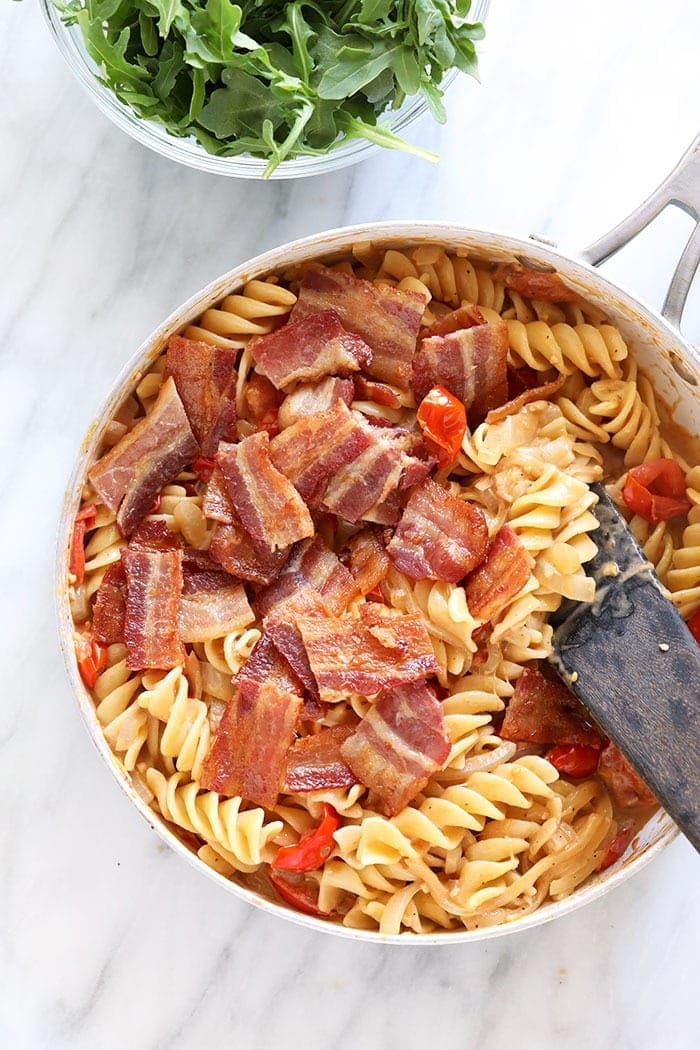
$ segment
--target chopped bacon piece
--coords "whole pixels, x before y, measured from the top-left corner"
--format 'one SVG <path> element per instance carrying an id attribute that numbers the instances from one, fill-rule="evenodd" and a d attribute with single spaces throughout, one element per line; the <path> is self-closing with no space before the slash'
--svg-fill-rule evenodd
<path id="1" fill-rule="evenodd" d="M 547 383 L 526 389 L 518 395 L 497 408 L 490 410 L 486 417 L 486 423 L 491 424 L 500 422 L 509 415 L 514 414 L 527 404 L 539 400 L 547 400 L 557 393 L 566 381 L 566 376 L 560 376 Z"/>
<path id="2" fill-rule="evenodd" d="M 339 379 L 332 375 L 315 383 L 302 384 L 286 397 L 279 409 L 278 423 L 280 431 L 304 418 L 330 409 L 339 399 L 349 407 L 352 402 L 355 388 L 351 379 Z"/>
<path id="3" fill-rule="evenodd" d="M 335 615 L 340 615 L 347 607 L 351 599 L 359 594 L 359 590 L 352 575 L 321 536 L 317 535 L 313 540 L 302 541 L 293 551 L 281 577 L 277 582 L 283 589 L 285 577 L 294 574 L 295 578 L 295 588 L 306 585 L 314 588 L 323 599 L 328 610 Z M 284 598 L 294 593 L 290 588 Z"/>
<path id="4" fill-rule="evenodd" d="M 392 687 L 437 673 L 438 666 L 428 632 L 421 616 L 401 616 L 382 618 L 381 624 L 368 621 L 316 616 L 297 616 L 295 622 L 303 641 L 311 669 L 318 685 L 321 701 L 333 703 L 345 698 L 349 692 L 372 697 L 385 688 Z"/>
<path id="5" fill-rule="evenodd" d="M 301 696 L 303 692 L 303 686 L 269 636 L 264 633 L 255 645 L 248 660 L 237 673 L 234 679 L 234 683 L 241 686 L 248 682 L 259 686 L 268 681 L 273 681 L 281 690 Z"/>
<path id="6" fill-rule="evenodd" d="M 268 616 L 280 604 L 302 589 L 308 586 L 308 582 L 301 572 L 289 568 L 289 562 L 285 562 L 283 569 L 274 581 L 268 586 L 258 591 L 253 602 L 254 608 L 260 617 Z"/>
<path id="7" fill-rule="evenodd" d="M 440 768 L 449 755 L 450 745 L 445 732 L 441 706 L 435 694 L 422 682 L 414 682 L 384 692 L 362 720 L 356 732 L 341 745 L 341 754 L 357 778 L 377 796 L 388 816 L 396 815 L 425 787 L 430 776 Z"/>
<path id="8" fill-rule="evenodd" d="M 465 582 L 465 588 L 469 610 L 473 616 L 486 621 L 493 619 L 524 586 L 530 577 L 533 560 L 509 525 L 504 525 L 495 536 L 489 547 L 485 561 L 471 573 Z"/>
<path id="9" fill-rule="evenodd" d="M 215 464 L 205 491 L 203 501 L 203 510 L 205 515 L 212 520 L 226 524 L 233 524 L 236 520 L 236 515 L 229 497 L 224 476 L 220 468 Z"/>
<path id="10" fill-rule="evenodd" d="M 125 572 L 121 559 L 108 567 L 97 592 L 93 608 L 93 633 L 98 640 L 107 645 L 124 642 L 127 585 Z"/>
<path id="11" fill-rule="evenodd" d="M 355 732 L 355 726 L 337 726 L 330 728 L 323 728 L 315 735 L 310 735 L 296 740 L 289 750 L 284 785 L 284 791 L 296 793 L 349 787 L 357 783 L 357 779 L 343 759 L 340 749 L 342 744 Z"/>
<path id="12" fill-rule="evenodd" d="M 314 526 L 307 507 L 288 478 L 272 464 L 269 452 L 270 444 L 268 434 L 261 431 L 234 445 L 220 444 L 216 459 L 222 471 L 230 499 L 241 522 L 257 545 L 266 547 L 272 552 L 284 549 L 296 542 L 314 534 Z"/>
<path id="13" fill-rule="evenodd" d="M 387 384 L 371 380 L 359 374 L 354 379 L 354 385 L 355 399 L 370 401 L 386 407 L 401 408 L 401 400 L 396 390 Z"/>
<path id="14" fill-rule="evenodd" d="M 167 669 L 184 664 L 185 654 L 178 631 L 178 611 L 183 580 L 181 551 L 148 552 L 124 549 L 121 553 L 127 580 L 127 592 L 124 636 L 128 652 L 125 665 L 132 670 L 155 669 Z"/>
<path id="15" fill-rule="evenodd" d="M 548 744 L 575 744 L 593 747 L 600 747 L 601 740 L 599 732 L 589 723 L 586 710 L 561 681 L 546 677 L 538 670 L 526 669 L 516 683 L 514 694 L 510 701 L 499 733 L 504 739 L 520 742 Z"/>
<path id="16" fill-rule="evenodd" d="M 295 382 L 307 382 L 334 375 L 345 375 L 370 365 L 373 353 L 363 340 L 343 327 L 337 314 L 330 309 L 318 313 L 310 313 L 298 319 L 294 317 L 282 327 L 271 333 L 252 340 L 249 345 L 258 372 L 265 376 L 280 390 Z"/>
<path id="17" fill-rule="evenodd" d="M 117 513 L 117 524 L 124 535 L 128 536 L 148 512 L 155 498 L 163 486 L 171 481 L 200 451 L 173 380 L 170 376 L 164 383 L 150 412 L 88 471 L 89 478 L 107 506 Z"/>
<path id="18" fill-rule="evenodd" d="M 452 495 L 429 478 L 422 486 L 413 492 L 394 534 L 387 548 L 387 552 L 398 569 L 412 579 L 429 578 L 457 582 L 483 561 L 487 551 L 488 531 L 483 512 L 477 507 Z"/>
<path id="19" fill-rule="evenodd" d="M 566 285 L 558 274 L 550 272 L 543 272 L 519 267 L 513 264 L 498 267 L 494 275 L 495 281 L 503 281 L 507 287 L 512 289 L 526 298 L 555 303 L 577 301 L 578 297 L 577 293 Z"/>
<path id="20" fill-rule="evenodd" d="M 237 351 L 173 335 L 169 340 L 166 358 L 167 371 L 173 377 L 194 434 L 199 444 L 202 457 L 214 456 L 220 440 L 236 440 L 236 388 L 237 374 L 236 365 Z"/>
<path id="21" fill-rule="evenodd" d="M 331 409 L 302 419 L 285 429 L 271 442 L 270 453 L 273 464 L 291 481 L 308 505 L 317 505 L 324 494 L 329 479 L 337 473 L 341 467 L 353 462 L 371 443 L 371 429 L 341 401 L 337 401 Z"/>
<path id="22" fill-rule="evenodd" d="M 370 376 L 404 390 L 408 388 L 411 372 L 411 363 L 425 306 L 425 299 L 417 293 L 386 287 L 380 287 L 345 272 L 335 271 L 319 265 L 307 268 L 300 288 L 298 300 L 292 312 L 292 319 L 296 320 L 331 309 L 338 315 L 345 329 L 358 335 L 369 345 L 373 353 L 372 361 L 366 370 Z"/>
<path id="23" fill-rule="evenodd" d="M 191 467 L 194 473 L 198 476 L 199 480 L 207 484 L 210 480 L 215 467 L 215 460 L 211 457 L 197 456 L 192 462 Z"/>
<path id="24" fill-rule="evenodd" d="M 386 576 L 390 563 L 381 538 L 381 530 L 370 526 L 355 534 L 348 542 L 349 558 L 349 568 L 361 593 L 365 595 L 374 590 Z"/>
<path id="25" fill-rule="evenodd" d="M 252 373 L 248 377 L 245 387 L 244 395 L 246 418 L 257 430 L 266 430 L 271 438 L 278 432 L 278 412 L 284 396 L 277 391 L 267 378 L 257 373 Z"/>
<path id="26" fill-rule="evenodd" d="M 326 716 L 331 706 L 322 702 L 317 698 L 307 693 L 303 698 L 303 706 L 301 720 L 315 722 Z"/>
<path id="27" fill-rule="evenodd" d="M 260 685 L 248 681 L 239 685 L 222 718 L 211 748 L 203 763 L 200 779 L 203 788 L 229 796 L 240 796 L 257 804 L 270 808 L 276 804 L 282 781 L 286 756 L 293 740 L 302 705 L 300 697 L 279 687 L 275 681 L 267 681 Z"/>
<path id="28" fill-rule="evenodd" d="M 454 332 L 468 329 L 485 323 L 485 319 L 479 308 L 472 304 L 467 304 L 447 314 L 433 323 L 430 327 L 423 329 L 421 334 L 423 338 L 431 338 L 435 336 L 442 336 Z"/>
<path id="29" fill-rule="evenodd" d="M 439 336 L 423 338 L 413 362 L 414 393 L 417 401 L 421 401 L 434 386 L 442 386 L 464 403 L 471 422 L 480 422 L 489 411 L 496 408 L 508 399 L 508 386 L 506 360 L 508 349 L 508 331 L 505 322 L 499 321 L 480 325 Z"/>
<path id="30" fill-rule="evenodd" d="M 129 548 L 133 550 L 152 551 L 171 551 L 181 549 L 182 545 L 179 536 L 170 529 L 165 521 L 157 520 L 155 521 L 143 521 L 136 528 L 129 539 Z"/>
<path id="31" fill-rule="evenodd" d="M 286 549 L 272 552 L 267 548 L 255 543 L 238 520 L 231 524 L 217 523 L 214 528 L 209 549 L 210 557 L 234 577 L 267 586 L 276 578 L 285 563 L 287 555 Z"/>
<path id="32" fill-rule="evenodd" d="M 302 637 L 297 626 L 298 616 L 309 616 L 323 619 L 328 616 L 328 608 L 316 590 L 309 586 L 301 586 L 285 600 L 276 604 L 273 611 L 264 619 L 264 630 L 287 661 L 307 692 L 315 699 L 320 698 L 317 682 L 311 667 Z"/>
<path id="33" fill-rule="evenodd" d="M 249 625 L 255 618 L 242 584 L 230 582 L 230 577 L 221 572 L 217 581 L 214 574 L 202 574 L 190 577 L 186 591 L 181 595 L 178 618 L 180 638 L 185 643 L 204 642 Z"/>
<path id="34" fill-rule="evenodd" d="M 655 802 L 654 796 L 623 754 L 610 740 L 601 751 L 598 767 L 598 774 L 607 787 L 615 802 L 624 809 L 642 805 L 648 805 Z"/>

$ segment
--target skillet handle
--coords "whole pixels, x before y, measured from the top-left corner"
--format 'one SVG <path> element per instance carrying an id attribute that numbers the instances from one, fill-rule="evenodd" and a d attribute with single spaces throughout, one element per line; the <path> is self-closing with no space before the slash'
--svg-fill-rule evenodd
<path id="1" fill-rule="evenodd" d="M 652 194 L 638 207 L 606 234 L 592 244 L 581 253 L 583 259 L 594 266 L 600 265 L 628 243 L 647 226 L 670 204 L 678 207 L 694 219 L 695 226 L 680 258 L 667 292 L 662 312 L 669 322 L 679 328 L 687 296 L 700 262 L 700 136 L 699 134 L 674 169 Z"/>

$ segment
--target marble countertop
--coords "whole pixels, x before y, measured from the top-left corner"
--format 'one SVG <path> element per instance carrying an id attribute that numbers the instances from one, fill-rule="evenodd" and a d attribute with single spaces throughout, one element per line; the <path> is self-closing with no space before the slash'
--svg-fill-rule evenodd
<path id="1" fill-rule="evenodd" d="M 6 674 L 0 713 L 0 1045 L 16 1050 L 130 1048 L 324 1048 L 444 1046 L 490 1050 L 504 1046 L 689 1050 L 697 1044 L 697 946 L 700 941 L 699 862 L 690 846 L 678 838 L 658 860 L 619 889 L 557 923 L 493 941 L 422 950 L 355 943 L 309 932 L 253 910 L 206 881 L 159 842 L 120 793 L 89 742 L 68 688 L 58 650 L 52 595 L 53 545 L 62 492 L 82 434 L 124 360 L 163 317 L 210 278 L 263 249 L 327 227 L 386 218 L 438 218 L 550 237 L 565 246 L 582 247 L 629 211 L 671 167 L 697 131 L 700 12 L 694 0 L 673 0 L 662 8 L 646 0 L 594 5 L 495 1 L 483 50 L 482 86 L 460 81 L 450 94 L 448 127 L 416 126 L 411 137 L 441 152 L 439 168 L 393 153 L 315 180 L 263 184 L 228 180 L 177 167 L 126 138 L 91 105 L 54 49 L 35 3 L 4 3 L 0 12 L 0 87 L 3 139 L 0 167 L 0 392 L 3 439 L 0 625 Z M 690 220 L 673 211 L 614 262 L 609 272 L 658 305 Z M 699 295 L 687 310 L 686 333 L 700 339 Z"/>

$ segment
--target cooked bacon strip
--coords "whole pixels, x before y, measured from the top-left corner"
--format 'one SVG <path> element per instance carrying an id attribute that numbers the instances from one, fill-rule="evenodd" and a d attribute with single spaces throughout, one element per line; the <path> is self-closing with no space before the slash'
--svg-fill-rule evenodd
<path id="1" fill-rule="evenodd" d="M 165 521 L 159 520 L 141 522 L 136 528 L 129 539 L 129 548 L 133 550 L 154 551 L 170 551 L 182 549 L 182 543 L 179 536 L 170 529 Z"/>
<path id="2" fill-rule="evenodd" d="M 266 376 L 276 388 L 283 389 L 293 383 L 313 381 L 326 376 L 344 375 L 369 366 L 372 360 L 372 351 L 362 339 L 346 330 L 333 310 L 310 313 L 300 318 L 294 317 L 278 330 L 252 340 L 249 345 L 258 372 Z"/>
<path id="3" fill-rule="evenodd" d="M 365 595 L 376 588 L 386 576 L 390 563 L 381 538 L 381 530 L 373 527 L 367 527 L 358 532 L 348 541 L 349 567 L 361 594 Z"/>
<path id="4" fill-rule="evenodd" d="M 500 422 L 509 415 L 516 413 L 524 406 L 534 401 L 550 399 L 565 384 L 566 376 L 560 376 L 547 383 L 525 390 L 517 396 L 497 408 L 490 410 L 486 417 L 486 423 L 491 424 Z"/>
<path id="5" fill-rule="evenodd" d="M 308 509 L 290 481 L 272 463 L 269 452 L 270 444 L 267 432 L 261 431 L 234 445 L 220 444 L 216 459 L 222 471 L 230 499 L 241 522 L 257 546 L 265 546 L 272 552 L 284 549 L 297 541 L 313 535 L 314 526 Z"/>
<path id="6" fill-rule="evenodd" d="M 203 763 L 200 781 L 204 788 L 229 796 L 240 796 L 257 804 L 270 808 L 276 804 L 282 781 L 287 753 L 293 741 L 302 706 L 300 697 L 282 689 L 272 680 L 259 685 L 249 682 L 239 685 L 235 695 L 226 708 L 210 750 Z"/>
<path id="7" fill-rule="evenodd" d="M 127 649 L 126 665 L 130 670 L 167 669 L 184 664 L 185 654 L 178 631 L 178 610 L 183 581 L 181 551 L 147 552 L 124 548 L 121 553 L 127 581 L 127 591 L 124 636 Z"/>
<path id="8" fill-rule="evenodd" d="M 308 693 L 315 699 L 321 698 L 317 683 L 311 667 L 302 637 L 297 626 L 297 620 L 301 616 L 325 619 L 329 613 L 328 607 L 314 588 L 305 584 L 296 590 L 286 599 L 276 604 L 273 610 L 264 620 L 264 631 L 272 640 Z"/>
<path id="9" fill-rule="evenodd" d="M 468 606 L 472 616 L 486 621 L 490 620 L 513 599 L 525 585 L 530 577 L 533 561 L 515 533 L 508 525 L 504 525 L 495 536 L 489 547 L 485 561 L 467 577 L 465 585 Z"/>
<path id="10" fill-rule="evenodd" d="M 417 401 L 421 401 L 434 386 L 442 386 L 463 402 L 471 421 L 481 421 L 489 411 L 496 408 L 507 400 L 508 390 L 506 359 L 508 350 L 508 331 L 505 322 L 500 320 L 445 334 L 422 339 L 413 363 L 414 392 Z"/>
<path id="11" fill-rule="evenodd" d="M 328 610 L 336 616 L 344 612 L 352 598 L 358 596 L 359 590 L 353 576 L 319 534 L 312 541 L 305 541 L 294 550 L 288 564 L 290 571 L 300 573 L 305 583 L 314 588 L 322 598 Z"/>
<path id="12" fill-rule="evenodd" d="M 214 528 L 209 549 L 209 553 L 212 559 L 232 575 L 244 580 L 263 585 L 269 585 L 280 572 L 286 560 L 287 554 L 286 549 L 272 552 L 267 548 L 255 543 L 239 521 L 235 521 L 231 524 L 217 523 Z"/>
<path id="13" fill-rule="evenodd" d="M 331 309 L 337 314 L 345 329 L 358 335 L 368 344 L 373 353 L 372 361 L 366 370 L 370 376 L 406 391 L 410 381 L 412 359 L 425 306 L 425 299 L 420 294 L 387 287 L 380 287 L 349 274 L 314 265 L 306 270 L 300 289 L 298 300 L 292 312 L 292 319 L 296 320 Z"/>
<path id="14" fill-rule="evenodd" d="M 602 750 L 600 755 L 597 772 L 605 784 L 617 805 L 626 808 L 653 804 L 656 800 L 652 793 L 644 782 L 639 776 L 622 753 L 610 740 Z"/>
<path id="15" fill-rule="evenodd" d="M 117 524 L 124 535 L 129 536 L 137 525 L 146 515 L 163 486 L 171 481 L 200 451 L 173 380 L 171 376 L 165 381 L 149 414 L 143 419 L 88 471 L 88 477 L 106 505 L 117 514 Z"/>
<path id="16" fill-rule="evenodd" d="M 306 417 L 282 431 L 270 444 L 270 455 L 274 466 L 287 477 L 309 506 L 316 506 L 322 498 L 329 480 L 339 469 L 355 460 L 372 443 L 370 428 L 341 401 L 337 401 L 329 410 Z"/>
<path id="17" fill-rule="evenodd" d="M 329 376 L 315 383 L 302 384 L 286 397 L 279 409 L 278 423 L 280 431 L 304 418 L 329 410 L 338 399 L 351 406 L 355 388 L 352 379 L 340 379 L 333 376 Z"/>
<path id="18" fill-rule="evenodd" d="M 395 816 L 425 787 L 431 775 L 441 767 L 449 755 L 450 745 L 446 736 L 441 706 L 435 694 L 421 681 L 385 691 L 364 717 L 356 732 L 341 745 L 341 754 L 356 777 L 378 797 L 387 816 Z"/>
<path id="19" fill-rule="evenodd" d="M 203 510 L 205 515 L 212 520 L 226 524 L 233 524 L 236 520 L 236 515 L 227 491 L 226 484 L 221 468 L 215 465 L 205 491 L 203 501 Z"/>
<path id="20" fill-rule="evenodd" d="M 357 778 L 343 760 L 340 749 L 342 744 L 355 732 L 354 726 L 338 726 L 321 729 L 319 733 L 297 739 L 289 750 L 283 790 L 287 792 L 298 793 L 349 787 L 357 783 Z"/>
<path id="21" fill-rule="evenodd" d="M 387 548 L 387 552 L 398 569 L 413 580 L 426 578 L 457 582 L 485 559 L 488 541 L 488 532 L 484 515 L 479 508 L 452 495 L 429 478 L 424 484 L 413 492 L 394 534 Z"/>
<path id="22" fill-rule="evenodd" d="M 525 269 L 512 264 L 498 267 L 494 275 L 495 281 L 503 281 L 507 287 L 512 289 L 526 298 L 554 303 L 565 302 L 573 302 L 578 300 L 578 294 L 566 285 L 558 274 Z"/>
<path id="23" fill-rule="evenodd" d="M 169 374 L 173 377 L 196 439 L 199 444 L 202 456 L 209 457 L 214 455 L 220 440 L 236 440 L 236 351 L 173 335 L 169 340 L 166 358 L 166 367 Z"/>
<path id="24" fill-rule="evenodd" d="M 514 694 L 510 701 L 499 733 L 504 739 L 520 742 L 547 744 L 574 744 L 588 746 L 600 746 L 601 740 L 599 732 L 589 723 L 587 713 L 576 697 L 569 691 L 561 681 L 546 677 L 538 670 L 526 669 L 516 683 Z"/>
<path id="25" fill-rule="evenodd" d="M 396 390 L 387 384 L 371 380 L 364 376 L 360 375 L 354 377 L 354 391 L 355 399 L 369 401 L 386 407 L 401 408 L 401 400 Z"/>
<path id="26" fill-rule="evenodd" d="M 485 319 L 477 305 L 467 304 L 447 314 L 423 330 L 421 334 L 423 338 L 430 338 L 434 336 L 442 336 L 454 332 L 485 324 Z"/>
<path id="27" fill-rule="evenodd" d="M 392 687 L 437 673 L 438 666 L 424 620 L 419 616 L 399 616 L 383 619 L 381 625 L 373 622 L 317 616 L 296 616 L 295 623 L 302 638 L 311 669 L 318 685 L 321 701 L 333 703 L 345 698 L 349 692 L 365 696 L 374 696 L 384 688 Z"/>
<path id="28" fill-rule="evenodd" d="M 279 651 L 270 637 L 264 633 L 255 645 L 250 656 L 234 678 L 234 684 L 241 686 L 248 682 L 259 686 L 268 681 L 273 681 L 281 690 L 301 696 L 303 692 L 303 685 L 294 673 L 286 660 Z"/>
<path id="29" fill-rule="evenodd" d="M 127 588 L 125 571 L 121 559 L 108 567 L 97 592 L 93 607 L 93 633 L 97 640 L 107 645 L 123 642 L 126 610 L 126 598 Z"/>
<path id="30" fill-rule="evenodd" d="M 363 420 L 361 424 L 369 438 L 368 447 L 350 463 L 339 468 L 329 480 L 323 499 L 324 509 L 349 521 L 376 520 L 386 524 L 394 524 L 398 519 L 401 504 L 390 499 L 396 491 L 418 483 L 426 478 L 433 464 L 432 460 L 419 458 L 410 454 L 418 445 L 414 435 L 395 429 L 378 429 Z M 383 513 L 376 514 L 379 508 L 383 508 Z"/>
<path id="31" fill-rule="evenodd" d="M 185 643 L 205 642 L 214 637 L 218 637 L 251 624 L 255 618 L 242 584 L 232 582 L 226 573 L 201 573 L 190 575 L 180 600 L 178 618 L 180 638 Z"/>

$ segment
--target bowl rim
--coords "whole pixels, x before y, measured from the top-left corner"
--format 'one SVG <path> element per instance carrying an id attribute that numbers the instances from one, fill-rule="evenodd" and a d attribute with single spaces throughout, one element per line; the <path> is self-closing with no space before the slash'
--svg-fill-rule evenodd
<path id="1" fill-rule="evenodd" d="M 78 29 L 65 25 L 51 0 L 40 0 L 40 5 L 47 28 L 64 60 L 84 91 L 103 114 L 118 128 L 143 146 L 165 158 L 193 169 L 234 178 L 262 179 L 267 160 L 246 154 L 224 157 L 210 154 L 193 139 L 171 135 L 158 122 L 139 117 L 104 84 L 90 67 L 91 60 Z M 346 142 L 330 152 L 318 155 L 310 154 L 282 161 L 266 181 L 293 179 L 334 172 L 381 152 L 383 147 L 364 139 L 354 139 Z M 422 96 L 414 95 L 395 111 L 387 110 L 380 119 L 398 134 L 430 113 L 428 105 Z M 483 23 L 487 17 L 491 0 L 472 0 L 474 20 Z M 447 90 L 460 72 L 455 68 L 447 71 L 443 77 L 442 86 Z"/>
<path id="2" fill-rule="evenodd" d="M 468 249 L 485 254 L 498 251 L 517 256 L 538 256 L 575 284 L 585 274 L 629 308 L 633 322 L 652 331 L 659 329 L 683 349 L 685 360 L 693 362 L 700 376 L 700 355 L 664 317 L 617 282 L 606 277 L 589 264 L 539 241 L 455 223 L 420 220 L 390 220 L 335 228 L 299 238 L 266 251 L 215 278 L 172 311 L 164 321 L 153 330 L 121 368 L 81 441 L 62 502 L 56 540 L 54 595 L 60 646 L 68 679 L 88 733 L 124 793 L 158 836 L 199 871 L 241 900 L 306 928 L 368 943 L 432 946 L 473 942 L 526 930 L 567 915 L 604 894 L 644 867 L 668 846 L 680 832 L 662 809 L 650 819 L 659 823 L 659 836 L 603 876 L 598 876 L 562 900 L 545 902 L 531 914 L 497 926 L 419 934 L 410 931 L 394 934 L 348 928 L 328 920 L 304 915 L 214 871 L 187 848 L 165 822 L 137 793 L 120 761 L 111 751 L 97 718 L 94 701 L 79 676 L 72 641 L 73 623 L 68 600 L 68 552 L 72 525 L 90 457 L 95 453 L 99 436 L 117 406 L 148 364 L 161 352 L 168 338 L 225 295 L 253 279 L 316 256 L 327 257 L 347 249 L 356 241 L 444 243 L 469 242 Z"/>

